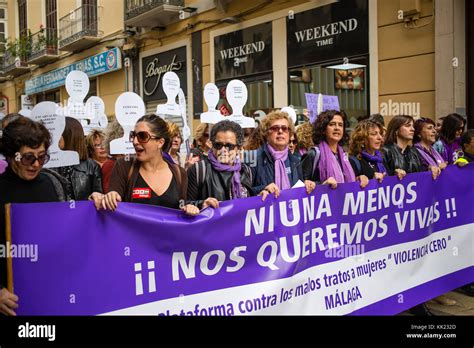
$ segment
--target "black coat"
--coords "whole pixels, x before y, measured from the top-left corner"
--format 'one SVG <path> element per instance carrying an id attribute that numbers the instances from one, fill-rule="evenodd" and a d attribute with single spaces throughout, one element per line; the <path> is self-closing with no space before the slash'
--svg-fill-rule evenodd
<path id="1" fill-rule="evenodd" d="M 93 159 L 87 159 L 82 161 L 77 165 L 71 166 L 72 172 L 70 177 L 66 176 L 64 172 L 67 167 L 55 168 L 55 170 L 67 179 L 70 180 L 68 195 L 75 200 L 87 200 L 90 194 L 94 192 L 102 192 L 102 176 L 100 166 Z"/>
<path id="2" fill-rule="evenodd" d="M 388 175 L 395 175 L 395 169 L 401 169 L 408 173 L 420 172 L 423 171 L 422 165 L 417 149 L 411 146 L 408 146 L 403 153 L 398 145 L 394 144 L 386 144 L 384 147 L 384 152 L 383 156 Z"/>
<path id="3" fill-rule="evenodd" d="M 187 173 L 188 175 L 188 179 L 187 202 L 195 205 L 201 208 L 203 201 L 209 197 L 215 198 L 219 201 L 223 201 L 233 199 L 232 194 L 232 182 L 233 172 L 221 172 L 214 169 L 211 163 L 207 158 L 203 158 L 197 163 L 190 167 Z M 250 168 L 244 164 L 241 165 L 240 177 L 242 188 L 247 190 L 247 196 L 252 196 L 252 173 Z"/>

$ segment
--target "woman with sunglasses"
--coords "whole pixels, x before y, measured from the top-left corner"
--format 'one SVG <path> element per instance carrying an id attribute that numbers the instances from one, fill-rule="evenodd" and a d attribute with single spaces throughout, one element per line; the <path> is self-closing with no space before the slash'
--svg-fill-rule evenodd
<path id="1" fill-rule="evenodd" d="M 42 124 L 27 118 L 22 117 L 10 123 L 4 130 L 0 142 L 0 153 L 4 155 L 8 163 L 6 171 L 0 175 L 0 245 L 5 245 L 5 204 L 10 203 L 60 202 L 66 199 L 64 189 L 60 181 L 53 175 L 42 170 L 43 165 L 49 161 L 48 149 L 51 141 L 50 133 Z M 0 313 L 7 315 L 15 315 L 18 297 L 2 287 L 6 285 L 6 258 L 0 258 Z"/>
<path id="2" fill-rule="evenodd" d="M 212 145 L 207 157 L 193 165 L 188 171 L 188 201 L 202 208 L 210 206 L 214 208 L 218 207 L 220 201 L 242 198 L 251 196 L 252 180 L 251 168 L 241 162 L 241 152 L 244 141 L 244 133 L 239 124 L 231 121 L 224 120 L 219 122 L 212 127 L 210 138 Z"/>
<path id="3" fill-rule="evenodd" d="M 78 152 L 80 160 L 79 164 L 71 166 L 66 166 L 53 169 L 68 181 L 68 193 L 69 197 L 74 200 L 99 200 L 102 196 L 102 175 L 100 166 L 92 159 L 88 158 L 88 153 L 85 141 L 84 132 L 81 124 L 77 119 L 70 117 L 66 117 L 65 129 L 59 142 L 59 149 L 67 151 L 74 151 Z"/>
<path id="4" fill-rule="evenodd" d="M 313 142 L 315 146 L 309 150 L 302 160 L 302 164 L 304 179 L 311 182 L 315 183 L 329 184 L 334 190 L 339 183 L 346 183 L 360 181 L 360 187 L 363 188 L 368 184 L 368 178 L 364 175 L 356 176 L 346 153 L 343 148 L 349 137 L 345 130 L 348 126 L 347 121 L 347 117 L 343 111 L 329 110 L 319 114 L 313 125 Z"/>
<path id="5" fill-rule="evenodd" d="M 255 195 L 261 195 L 264 201 L 268 194 L 274 194 L 277 198 L 282 190 L 289 189 L 302 179 L 302 173 L 299 161 L 289 150 L 289 142 L 290 138 L 295 132 L 294 126 L 285 112 L 274 111 L 268 114 L 261 122 L 260 126 L 265 137 L 265 142 L 262 147 L 258 150 L 257 157 L 257 165 L 251 169 L 254 180 L 252 190 Z M 308 194 L 314 189 L 312 183 L 305 184 Z"/>
<path id="6" fill-rule="evenodd" d="M 148 114 L 140 118 L 137 122 L 134 129 L 130 134 L 130 139 L 136 151 L 136 157 L 132 159 L 125 157 L 117 160 L 112 173 L 108 192 L 97 207 L 114 211 L 121 201 L 155 205 L 170 208 L 183 210 L 190 215 L 196 215 L 200 212 L 198 207 L 189 204 L 185 205 L 187 194 L 187 176 L 185 170 L 174 163 L 170 156 L 166 153 L 169 149 L 171 141 L 167 123 L 155 114 Z"/>
<path id="7" fill-rule="evenodd" d="M 457 113 L 453 113 L 446 116 L 443 120 L 441 128 L 439 134 L 439 139 L 433 146 L 441 155 L 446 163 L 453 164 L 457 159 L 455 155 L 460 148 L 460 138 L 463 132 L 465 125 L 465 121 L 463 117 Z"/>
<path id="8" fill-rule="evenodd" d="M 431 171 L 434 179 L 438 177 L 443 169 L 447 167 L 447 163 L 443 158 L 434 148 L 433 145 L 436 140 L 436 126 L 433 120 L 426 118 L 417 119 L 414 126 L 415 130 L 414 137 L 414 146 L 418 152 L 423 170 L 427 171 Z"/>

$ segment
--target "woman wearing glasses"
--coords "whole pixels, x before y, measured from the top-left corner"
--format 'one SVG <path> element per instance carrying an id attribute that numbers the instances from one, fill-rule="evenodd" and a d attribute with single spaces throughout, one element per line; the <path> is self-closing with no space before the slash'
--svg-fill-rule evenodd
<path id="1" fill-rule="evenodd" d="M 252 179 L 252 174 L 250 168 L 241 162 L 240 156 L 244 141 L 244 133 L 242 128 L 235 122 L 225 120 L 215 124 L 212 128 L 210 138 L 212 145 L 207 157 L 193 165 L 188 171 L 188 201 L 191 202 L 201 208 L 205 208 L 209 206 L 216 208 L 219 206 L 219 201 L 248 197 L 251 195 Z"/>
<path id="2" fill-rule="evenodd" d="M 76 200 L 100 199 L 102 190 L 102 176 L 100 166 L 92 159 L 88 158 L 88 153 L 85 141 L 84 132 L 82 126 L 78 120 L 71 117 L 66 117 L 66 125 L 59 143 L 60 150 L 73 151 L 79 152 L 80 163 L 76 165 L 60 167 L 55 169 L 61 176 L 67 179 L 68 183 L 68 194 L 70 198 Z"/>
<path id="3" fill-rule="evenodd" d="M 35 122 L 27 118 L 21 117 L 8 125 L 3 132 L 3 136 L 0 140 L 0 153 L 6 157 L 8 164 L 6 171 L 0 177 L 0 245 L 5 245 L 5 213 L 4 204 L 12 203 L 56 202 L 65 200 L 66 196 L 63 187 L 58 179 L 53 175 L 42 170 L 43 165 L 48 162 L 49 156 L 47 152 L 51 141 L 50 133 L 41 123 Z M 18 297 L 4 289 L 2 285 L 6 285 L 6 258 L 0 258 L 0 313 L 7 315 L 15 315 Z"/>
<path id="4" fill-rule="evenodd" d="M 97 208 L 102 208 L 114 211 L 120 201 L 148 204 L 183 210 L 188 214 L 195 215 L 199 213 L 199 209 L 191 204 L 185 205 L 187 194 L 187 176 L 185 171 L 171 160 L 169 156 L 163 156 L 169 149 L 171 141 L 167 123 L 155 114 L 149 114 L 140 118 L 137 122 L 134 130 L 130 134 L 130 139 L 136 151 L 136 157 L 132 159 L 125 157 L 117 160 L 113 170 L 108 193 L 103 198 L 99 207 L 96 203 Z"/>
<path id="5" fill-rule="evenodd" d="M 306 155 L 302 158 L 302 164 L 304 179 L 316 183 L 329 184 L 334 190 L 339 183 L 346 183 L 359 181 L 362 189 L 368 184 L 368 178 L 364 175 L 356 176 L 347 155 L 342 146 L 346 143 L 349 137 L 345 130 L 347 127 L 347 117 L 343 111 L 330 110 L 320 113 L 313 125 L 313 141 L 316 146 L 310 149 Z"/>
<path id="6" fill-rule="evenodd" d="M 93 159 L 102 169 L 103 164 L 108 160 L 108 154 L 106 148 L 105 140 L 106 136 L 102 130 L 97 129 L 93 129 L 86 137 L 86 144 L 88 152 L 89 158 Z"/>
<path id="7" fill-rule="evenodd" d="M 254 194 L 262 195 L 262 200 L 266 199 L 267 195 L 271 193 L 278 197 L 282 190 L 289 189 L 302 179 L 302 173 L 299 161 L 289 150 L 289 142 L 290 138 L 295 132 L 293 122 L 290 121 L 287 114 L 283 112 L 271 112 L 262 121 L 260 126 L 265 137 L 265 144 L 258 150 L 257 157 L 257 165 L 251 169 L 254 179 L 252 190 Z M 306 187 L 309 194 L 314 188 L 311 182 Z"/>

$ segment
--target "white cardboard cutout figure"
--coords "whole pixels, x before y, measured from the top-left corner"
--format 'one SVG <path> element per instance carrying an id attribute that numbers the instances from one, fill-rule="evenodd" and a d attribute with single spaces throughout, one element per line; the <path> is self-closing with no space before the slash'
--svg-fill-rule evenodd
<path id="1" fill-rule="evenodd" d="M 219 101 L 219 91 L 216 85 L 212 83 L 207 83 L 204 88 L 204 99 L 208 107 L 208 111 L 201 114 L 200 119 L 201 123 L 215 124 L 225 119 L 225 117 L 221 115 L 220 111 L 216 109 L 216 107 Z"/>
<path id="2" fill-rule="evenodd" d="M 165 115 L 181 116 L 181 111 L 179 106 L 176 102 L 176 97 L 178 96 L 180 88 L 180 82 L 179 78 L 176 73 L 172 72 L 166 72 L 162 78 L 162 87 L 164 92 L 167 97 L 167 104 L 161 104 L 157 106 L 156 114 L 165 120 Z"/>
<path id="3" fill-rule="evenodd" d="M 49 149 L 50 161 L 43 166 L 46 168 L 54 168 L 79 164 L 80 163 L 79 154 L 74 151 L 62 151 L 59 147 L 59 142 L 65 127 L 65 123 L 66 121 L 65 116 L 58 113 L 58 107 L 56 103 L 47 101 L 36 104 L 32 111 L 31 118 L 36 121 L 42 122 L 51 134 L 52 141 Z"/>
<path id="4" fill-rule="evenodd" d="M 86 118 L 86 110 L 84 104 L 84 100 L 87 95 L 89 91 L 90 85 L 89 77 L 83 72 L 78 70 L 74 70 L 69 72 L 66 78 L 65 83 L 65 87 L 70 97 L 68 100 L 67 107 L 65 111 L 66 115 L 81 120 Z"/>
<path id="5" fill-rule="evenodd" d="M 283 112 L 287 113 L 290 119 L 292 120 L 293 124 L 295 124 L 297 119 L 297 116 L 295 111 L 292 107 L 288 106 L 281 108 L 281 112 Z"/>
<path id="6" fill-rule="evenodd" d="M 83 102 L 89 91 L 90 85 L 89 77 L 84 72 L 77 70 L 69 72 L 66 78 L 65 83 L 65 87 L 67 92 L 72 99 Z"/>
<path id="7" fill-rule="evenodd" d="M 132 131 L 138 119 L 144 115 L 145 115 L 145 104 L 140 96 L 133 92 L 123 92 L 118 98 L 115 104 L 115 114 L 117 120 L 124 130 L 124 137 L 111 141 L 110 146 L 110 150 L 111 154 L 134 154 L 135 152 L 132 141 L 130 143 L 129 137 L 130 131 Z"/>
<path id="8" fill-rule="evenodd" d="M 240 80 L 232 80 L 227 84 L 226 91 L 226 96 L 227 100 L 231 107 L 233 112 L 232 115 L 225 117 L 229 120 L 237 123 L 243 128 L 255 128 L 255 121 L 253 118 L 244 116 L 243 113 L 243 108 L 247 102 L 248 94 L 247 88 L 245 84 Z"/>
<path id="9" fill-rule="evenodd" d="M 108 121 L 107 117 L 105 114 L 105 105 L 103 101 L 100 97 L 95 96 L 91 96 L 86 103 L 86 117 L 90 119 L 90 121 L 87 125 L 83 126 L 85 135 L 89 134 L 92 129 L 103 129 L 107 127 Z"/>

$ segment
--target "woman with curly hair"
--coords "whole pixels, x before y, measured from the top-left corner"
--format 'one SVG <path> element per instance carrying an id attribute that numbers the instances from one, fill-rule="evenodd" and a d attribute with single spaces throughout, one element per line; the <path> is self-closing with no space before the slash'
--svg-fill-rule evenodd
<path id="1" fill-rule="evenodd" d="M 316 183 L 329 184 L 334 190 L 339 183 L 346 183 L 360 181 L 361 188 L 365 187 L 368 182 L 368 178 L 364 175 L 356 176 L 345 152 L 342 146 L 348 141 L 348 135 L 345 131 L 348 125 L 347 118 L 343 111 L 329 110 L 319 114 L 313 125 L 313 141 L 315 145 L 302 159 L 302 166 L 304 179 Z"/>
<path id="2" fill-rule="evenodd" d="M 309 122 L 304 122 L 303 124 L 299 125 L 296 129 L 296 134 L 298 141 L 298 150 L 301 156 L 303 156 L 310 149 L 314 146 L 312 135 L 313 128 L 311 123 Z"/>
<path id="3" fill-rule="evenodd" d="M 260 125 L 258 125 L 254 128 L 246 139 L 243 148 L 246 150 L 256 150 L 260 148 L 264 143 L 265 142 L 265 138 Z"/>
<path id="4" fill-rule="evenodd" d="M 370 119 L 366 119 L 359 123 L 354 130 L 351 136 L 349 148 L 350 158 L 350 162 L 356 176 L 365 175 L 369 179 L 377 179 L 380 183 L 387 173 L 380 150 L 383 144 L 383 138 L 382 134 L 383 130 L 382 125 Z"/>

